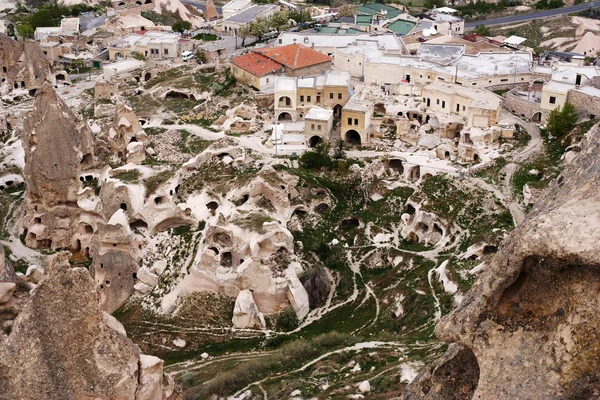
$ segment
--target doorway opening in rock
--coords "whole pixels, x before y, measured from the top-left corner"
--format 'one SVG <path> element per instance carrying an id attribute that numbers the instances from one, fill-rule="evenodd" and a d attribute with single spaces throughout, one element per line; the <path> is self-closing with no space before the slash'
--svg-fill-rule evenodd
<path id="1" fill-rule="evenodd" d="M 313 136 L 309 139 L 309 147 L 313 148 L 317 146 L 319 144 L 323 142 L 323 139 L 319 136 L 315 136 L 317 135 Z"/>
<path id="2" fill-rule="evenodd" d="M 403 174 L 404 170 L 402 160 L 398 159 L 393 159 L 389 160 L 389 168 L 395 170 L 399 172 L 397 173 Z"/>
<path id="3" fill-rule="evenodd" d="M 348 130 L 345 135 L 345 139 L 346 143 L 347 143 L 354 146 L 360 146 L 361 144 L 361 137 L 359 133 L 355 130 Z"/>

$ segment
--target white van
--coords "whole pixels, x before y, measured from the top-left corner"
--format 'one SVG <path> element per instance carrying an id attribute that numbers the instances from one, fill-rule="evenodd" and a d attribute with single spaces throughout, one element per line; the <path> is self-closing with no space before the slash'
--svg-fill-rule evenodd
<path id="1" fill-rule="evenodd" d="M 194 57 L 194 53 L 190 51 L 185 51 L 181 53 L 181 55 L 182 61 L 186 62 L 193 59 Z"/>

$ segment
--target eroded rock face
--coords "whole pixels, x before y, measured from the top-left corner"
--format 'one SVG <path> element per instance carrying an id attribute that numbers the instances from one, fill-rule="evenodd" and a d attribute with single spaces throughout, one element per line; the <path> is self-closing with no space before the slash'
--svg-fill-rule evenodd
<path id="1" fill-rule="evenodd" d="M 23 89 L 30 90 L 40 88 L 45 81 L 53 82 L 51 65 L 48 59 L 44 54 L 41 48 L 31 41 L 15 41 L 5 34 L 0 34 L 0 65 L 3 69 L 2 91 L 5 92 L 15 89 Z"/>
<path id="2" fill-rule="evenodd" d="M 64 102 L 57 95 L 49 83 L 45 83 L 36 96 L 33 111 L 25 121 L 22 140 L 25 153 L 25 163 L 24 174 L 28 189 L 27 194 L 31 201 L 38 201 L 48 206 L 68 203 L 77 201 L 77 193 L 80 188 L 79 175 L 81 171 L 92 166 L 94 162 L 94 147 L 92 134 L 87 124 L 80 121 Z"/>
<path id="3" fill-rule="evenodd" d="M 459 308 L 439 322 L 435 333 L 443 340 L 461 344 L 473 352 L 477 362 L 472 364 L 472 368 L 479 367 L 479 378 L 476 389 L 472 397 L 466 393 L 460 397 L 421 397 L 426 398 L 503 399 L 528 397 L 538 399 L 595 398 L 600 392 L 600 374 L 596 366 L 600 363 L 600 318 L 598 312 L 600 305 L 600 253 L 596 247 L 600 234 L 600 169 L 597 155 L 600 150 L 600 130 L 597 124 L 588 134 L 581 153 L 541 197 L 525 221 L 514 231 L 500 248 L 492 262 L 462 302 Z"/>
<path id="4" fill-rule="evenodd" d="M 85 268 L 70 268 L 67 253 L 60 253 L 50 257 L 46 266 L 47 274 L 32 293 L 13 325 L 11 334 L 0 346 L 0 392 L 4 398 L 25 399 L 95 399 L 100 398 L 141 400 L 166 398 L 172 392 L 172 388 L 163 386 L 162 371 L 162 361 L 141 355 L 139 349 L 119 330 L 108 324 L 99 306 L 93 280 Z"/>

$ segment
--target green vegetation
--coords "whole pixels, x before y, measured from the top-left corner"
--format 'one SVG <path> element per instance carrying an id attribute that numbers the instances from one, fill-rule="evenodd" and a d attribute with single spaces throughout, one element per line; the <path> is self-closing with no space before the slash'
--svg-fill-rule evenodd
<path id="1" fill-rule="evenodd" d="M 474 30 L 474 33 L 484 36 L 490 36 L 491 33 L 489 28 L 486 26 L 482 24 L 479 25 L 478 24 Z M 496 93 L 496 92 L 497 91 L 493 92 Z"/>
<path id="2" fill-rule="evenodd" d="M 139 179 L 141 175 L 139 171 L 135 169 L 131 169 L 133 170 L 129 170 L 117 173 L 118 174 L 113 175 L 113 178 L 120 180 L 123 182 L 128 183 L 136 183 Z"/>
<path id="3" fill-rule="evenodd" d="M 174 169 L 169 169 L 164 171 L 159 172 L 151 177 L 147 179 L 143 182 L 145 186 L 146 190 L 146 195 L 149 195 L 155 192 L 158 187 L 164 183 L 174 175 L 175 171 Z"/>
<path id="4" fill-rule="evenodd" d="M 199 154 L 208 147 L 211 143 L 211 141 L 202 139 L 197 136 L 193 135 L 187 130 L 180 130 L 181 138 L 179 144 L 179 148 L 182 153 L 191 154 Z"/>
<path id="5" fill-rule="evenodd" d="M 63 17 L 75 17 L 80 15 L 81 13 L 101 10 L 101 6 L 91 6 L 84 4 L 78 4 L 70 6 L 65 6 L 55 2 L 50 2 L 39 5 L 32 14 L 26 7 L 19 7 L 16 14 L 13 14 L 10 18 L 17 26 L 17 33 L 22 38 L 32 38 L 36 28 L 41 27 L 52 27 L 59 26 Z"/>
<path id="6" fill-rule="evenodd" d="M 559 8 L 565 6 L 565 4 L 563 0 L 537 0 L 539 1 L 535 4 L 535 8 L 538 10 L 543 10 Z"/>
<path id="7" fill-rule="evenodd" d="M 279 314 L 276 320 L 276 324 L 275 326 L 277 330 L 282 331 L 291 331 L 295 329 L 299 325 L 299 321 L 293 307 L 288 307 L 287 309 Z"/>
<path id="8" fill-rule="evenodd" d="M 215 34 L 210 33 L 206 33 L 202 32 L 194 36 L 193 39 L 197 40 L 210 41 L 215 41 L 220 39 L 220 37 Z"/>
<path id="9" fill-rule="evenodd" d="M 192 25 L 189 21 L 179 20 L 172 25 L 172 30 L 175 32 L 182 33 L 191 29 Z"/>

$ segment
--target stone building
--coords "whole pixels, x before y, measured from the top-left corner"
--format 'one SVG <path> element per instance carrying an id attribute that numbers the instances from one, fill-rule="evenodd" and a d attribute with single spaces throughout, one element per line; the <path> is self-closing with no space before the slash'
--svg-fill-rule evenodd
<path id="1" fill-rule="evenodd" d="M 309 110 L 305 117 L 305 129 L 304 133 L 308 144 L 310 147 L 314 147 L 318 144 L 325 141 L 329 141 L 331 132 L 333 128 L 333 122 L 334 118 L 333 115 L 334 111 L 329 109 L 325 109 L 318 107 L 314 107 Z"/>
<path id="2" fill-rule="evenodd" d="M 341 126 L 341 138 L 347 143 L 353 145 L 360 145 L 369 143 L 371 132 L 371 121 L 373 114 L 373 104 L 371 101 L 352 98 L 342 109 Z"/>

